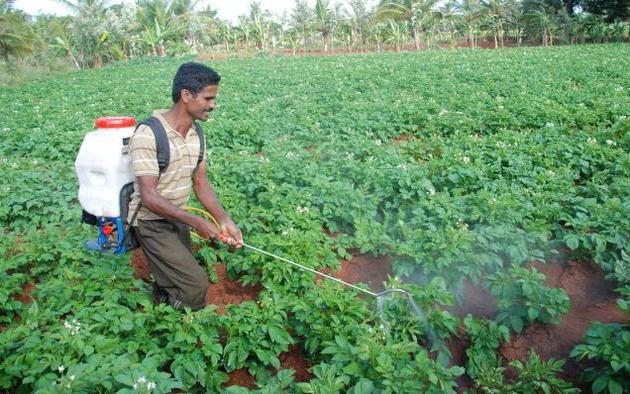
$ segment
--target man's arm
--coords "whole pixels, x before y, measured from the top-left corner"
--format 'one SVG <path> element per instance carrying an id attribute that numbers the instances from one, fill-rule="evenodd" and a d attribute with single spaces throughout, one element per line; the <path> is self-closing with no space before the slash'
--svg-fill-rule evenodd
<path id="1" fill-rule="evenodd" d="M 140 194 L 142 203 L 145 207 L 158 215 L 165 218 L 175 220 L 189 225 L 195 228 L 202 237 L 218 240 L 225 243 L 227 239 L 216 226 L 203 218 L 189 213 L 172 203 L 157 192 L 158 177 L 154 176 L 139 176 L 137 177 L 140 190 Z"/>
<path id="2" fill-rule="evenodd" d="M 194 191 L 197 198 L 208 212 L 215 218 L 220 225 L 220 230 L 226 232 L 230 238 L 227 242 L 232 246 L 241 247 L 243 243 L 242 234 L 236 225 L 221 205 L 213 189 L 208 181 L 206 171 L 206 163 L 204 158 L 199 165 L 193 177 Z"/>

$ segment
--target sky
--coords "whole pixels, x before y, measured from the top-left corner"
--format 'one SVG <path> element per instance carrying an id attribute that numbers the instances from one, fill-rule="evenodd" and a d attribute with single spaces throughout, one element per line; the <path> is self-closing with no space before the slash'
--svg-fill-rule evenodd
<path id="1" fill-rule="evenodd" d="M 199 8 L 205 8 L 206 5 L 210 5 L 214 9 L 218 11 L 218 18 L 232 22 L 236 22 L 239 15 L 247 14 L 251 0 L 201 0 L 199 3 Z M 15 8 L 22 10 L 31 15 L 36 15 L 39 13 L 44 13 L 58 15 L 70 15 L 69 9 L 59 2 L 54 0 L 17 0 L 14 5 Z M 267 9 L 277 16 L 281 16 L 285 9 L 289 14 L 295 3 L 295 0 L 258 0 L 263 10 Z M 120 3 L 120 0 L 112 0 L 110 4 Z M 313 0 L 308 3 L 311 4 L 315 2 Z"/>

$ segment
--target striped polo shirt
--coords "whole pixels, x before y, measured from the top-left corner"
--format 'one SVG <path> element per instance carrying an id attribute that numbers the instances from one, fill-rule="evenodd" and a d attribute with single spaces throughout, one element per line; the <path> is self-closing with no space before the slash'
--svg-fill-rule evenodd
<path id="1" fill-rule="evenodd" d="M 192 184 L 192 177 L 198 161 L 200 150 L 200 141 L 194 127 L 190 128 L 185 138 L 170 126 L 162 116 L 167 110 L 157 110 L 153 114 L 162 124 L 166 132 L 169 142 L 170 156 L 169 165 L 160 176 L 157 157 L 155 137 L 152 130 L 147 125 L 140 125 L 130 140 L 129 150 L 134 174 L 134 193 L 129 207 L 128 220 L 130 220 L 135 212 L 141 199 L 137 176 L 159 176 L 157 187 L 157 192 L 176 206 L 183 207 L 188 203 Z M 136 219 L 149 220 L 163 219 L 142 205 Z"/>

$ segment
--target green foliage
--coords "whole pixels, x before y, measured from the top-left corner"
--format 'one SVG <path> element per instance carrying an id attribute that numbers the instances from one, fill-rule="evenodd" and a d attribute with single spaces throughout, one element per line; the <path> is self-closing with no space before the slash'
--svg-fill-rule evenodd
<path id="1" fill-rule="evenodd" d="M 511 361 L 510 365 L 515 368 L 520 379 L 510 387 L 514 392 L 523 393 L 580 393 L 578 389 L 574 388 L 567 382 L 555 376 L 561 372 L 564 361 L 551 359 L 543 362 L 535 352 L 530 351 L 528 359 L 524 361 L 518 360 Z"/>
<path id="2" fill-rule="evenodd" d="M 579 359 L 592 359 L 601 362 L 604 367 L 600 368 L 588 367 L 584 373 L 584 379 L 592 384 L 593 393 L 622 393 L 630 390 L 630 335 L 630 325 L 616 324 L 603 324 L 599 322 L 594 322 L 586 333 L 585 343 L 576 346 L 571 353 L 571 357 Z"/>
<path id="3" fill-rule="evenodd" d="M 559 317 L 569 311 L 570 304 L 568 296 L 562 288 L 549 288 L 544 285 L 545 275 L 534 268 L 530 270 L 523 267 L 511 267 L 507 271 L 494 273 L 487 278 L 488 286 L 492 294 L 498 298 L 498 314 L 496 318 L 499 323 L 505 322 L 511 328 L 520 333 L 526 325 L 539 321 L 545 323 L 559 323 Z"/>
<path id="4" fill-rule="evenodd" d="M 469 376 L 474 379 L 482 376 L 485 372 L 495 370 L 501 366 L 501 360 L 497 352 L 501 342 L 509 342 L 509 329 L 505 326 L 489 320 L 483 319 L 476 319 L 470 313 L 464 320 L 467 335 L 471 344 L 466 350 L 467 362 L 466 367 L 466 371 Z"/>
<path id="5" fill-rule="evenodd" d="M 578 393 L 581 391 L 557 376 L 561 371 L 565 361 L 551 359 L 547 361 L 542 361 L 536 352 L 530 350 L 528 359 L 523 361 L 519 360 L 515 360 L 509 363 L 515 370 L 518 375 L 518 379 L 513 382 L 506 383 L 503 374 L 506 369 L 502 367 L 484 368 L 480 369 L 478 378 L 475 379 L 475 383 L 480 392 L 491 394 L 512 393 L 520 393 L 524 394 L 537 393 L 563 394 Z"/>

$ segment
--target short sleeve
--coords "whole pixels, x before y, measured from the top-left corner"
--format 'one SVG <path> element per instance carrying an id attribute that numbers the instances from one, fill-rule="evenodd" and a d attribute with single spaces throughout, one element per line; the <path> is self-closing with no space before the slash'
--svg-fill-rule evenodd
<path id="1" fill-rule="evenodd" d="M 159 167 L 157 159 L 155 136 L 150 128 L 145 125 L 140 125 L 131 138 L 129 149 L 134 176 L 159 176 Z"/>

